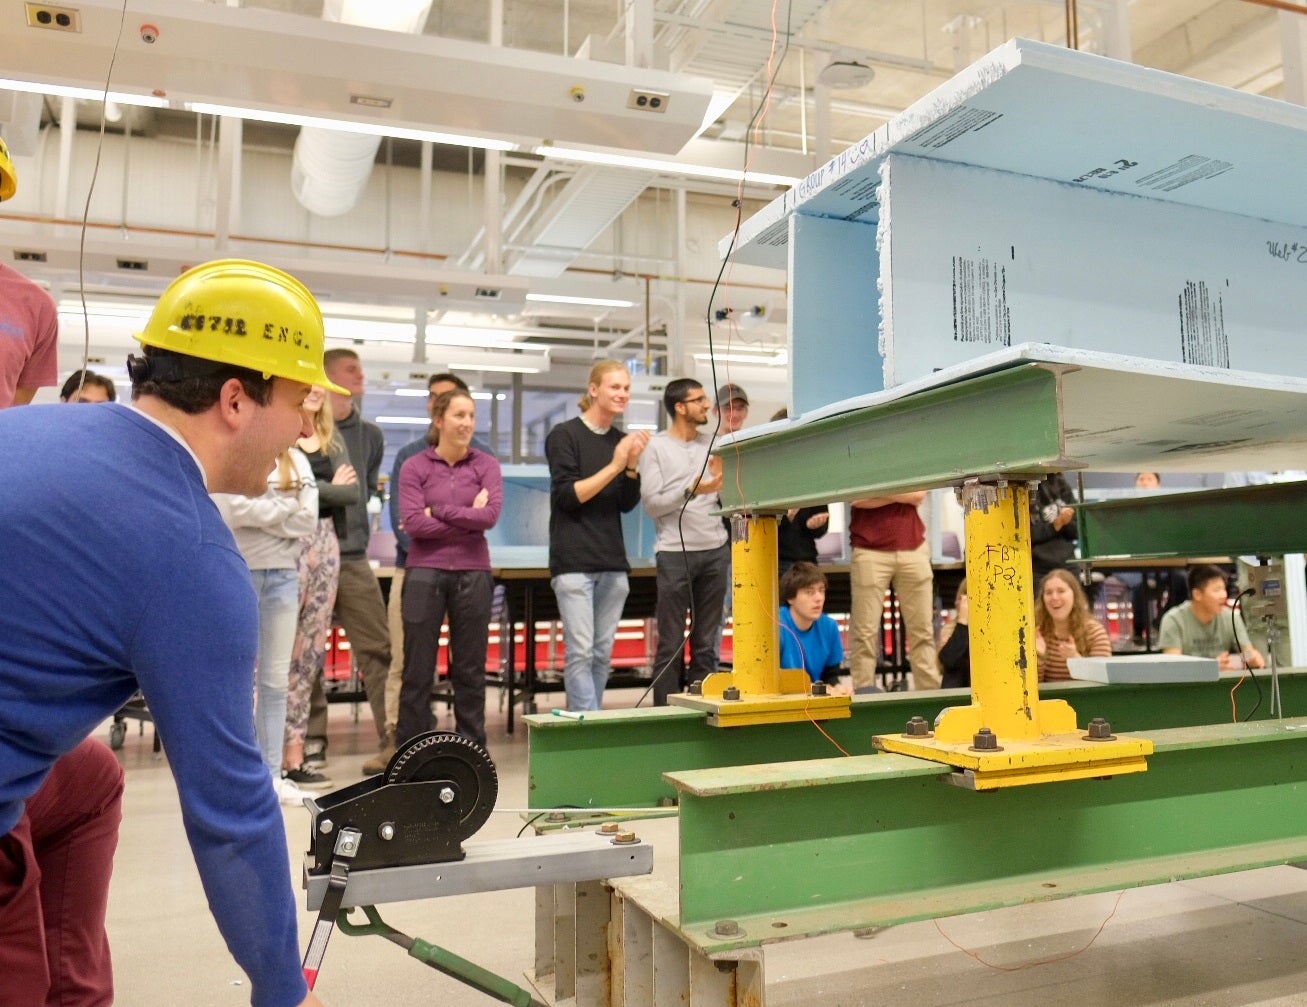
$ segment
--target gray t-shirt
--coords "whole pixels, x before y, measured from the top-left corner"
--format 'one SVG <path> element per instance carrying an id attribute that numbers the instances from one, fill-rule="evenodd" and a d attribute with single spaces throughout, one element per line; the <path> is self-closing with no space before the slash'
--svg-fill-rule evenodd
<path id="1" fill-rule="evenodd" d="M 1162 650 L 1178 649 L 1184 655 L 1215 658 L 1224 653 L 1241 654 L 1250 643 L 1246 627 L 1238 612 L 1233 612 L 1233 620 L 1237 626 L 1238 638 L 1236 642 L 1230 611 L 1224 609 L 1205 626 L 1193 613 L 1191 602 L 1187 601 L 1163 614 L 1157 646 Z"/>

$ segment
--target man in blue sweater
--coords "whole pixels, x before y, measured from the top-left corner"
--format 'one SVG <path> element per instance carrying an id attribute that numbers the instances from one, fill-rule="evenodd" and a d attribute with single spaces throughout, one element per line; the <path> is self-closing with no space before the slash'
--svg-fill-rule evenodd
<path id="1" fill-rule="evenodd" d="M 259 1007 L 316 1005 L 301 971 L 285 833 L 277 797 L 256 743 L 251 702 L 259 617 L 251 577 L 209 493 L 260 494 L 277 455 L 308 430 L 300 407 L 311 383 L 330 386 L 322 369 L 323 321 L 311 294 L 292 277 L 259 263 L 225 259 L 193 268 L 168 286 L 138 338 L 145 356 L 129 358 L 134 405 L 107 404 L 94 411 L 41 406 L 0 413 L 0 524 L 5 530 L 4 562 L 0 564 L 0 873 L 0 997 L 6 1005 L 110 1005 L 114 996 L 104 918 L 124 780 L 114 755 L 89 734 L 140 688 L 165 743 L 192 851 L 218 928 L 251 984 L 251 1002 Z M 87 492 L 83 460 L 94 460 L 94 492 Z M 169 994 L 158 989 L 149 1001 L 163 1003 Z"/>

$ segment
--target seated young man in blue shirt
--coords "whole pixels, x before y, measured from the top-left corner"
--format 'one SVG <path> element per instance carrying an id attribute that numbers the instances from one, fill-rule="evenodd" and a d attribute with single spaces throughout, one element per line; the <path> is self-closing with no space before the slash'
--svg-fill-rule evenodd
<path id="1" fill-rule="evenodd" d="M 836 621 L 823 613 L 827 582 L 825 576 L 814 563 L 798 562 L 789 568 L 780 579 L 780 593 L 784 604 L 780 610 L 780 667 L 785 668 L 803 668 L 813 681 L 837 686 L 844 654 Z"/>

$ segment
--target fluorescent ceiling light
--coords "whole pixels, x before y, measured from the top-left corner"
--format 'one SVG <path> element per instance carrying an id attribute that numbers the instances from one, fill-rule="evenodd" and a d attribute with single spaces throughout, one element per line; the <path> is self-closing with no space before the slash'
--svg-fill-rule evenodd
<path id="1" fill-rule="evenodd" d="M 517 144 L 509 141 L 402 127 L 391 124 L 362 122 L 291 113 L 287 113 L 201 102 L 186 102 L 184 108 L 195 113 L 234 117 L 242 119 L 413 140 L 474 148 L 506 151 L 516 149 Z"/>
<path id="2" fill-rule="evenodd" d="M 428 427 L 432 424 L 428 418 L 420 418 L 399 416 L 381 415 L 374 418 L 374 422 L 384 425 L 407 426 Z"/>
<path id="3" fill-rule="evenodd" d="M 550 159 L 609 166 L 635 168 L 667 174 L 734 181 L 741 181 L 747 174 L 740 169 L 714 167 L 681 163 L 677 161 L 556 146 L 538 146 L 532 149 L 535 154 Z M 800 178 L 753 171 L 749 171 L 746 178 L 749 182 L 790 187 L 799 182 Z"/>
<path id="4" fill-rule="evenodd" d="M 715 361 L 745 364 L 754 364 L 772 366 L 782 366 L 788 364 L 788 353 L 785 349 L 772 354 L 726 353 L 697 353 L 693 355 L 695 360 L 706 363 Z"/>
<path id="5" fill-rule="evenodd" d="M 428 394 L 427 390 L 414 388 L 398 388 L 393 391 L 394 395 L 400 397 L 426 397 Z"/>
<path id="6" fill-rule="evenodd" d="M 621 308 L 634 307 L 636 302 L 623 299 L 529 293 L 525 295 L 525 300 L 531 302 L 542 302 L 574 305 Z"/>
<path id="7" fill-rule="evenodd" d="M 98 89 L 32 82 L 0 78 L 0 89 L 31 93 L 98 101 L 104 100 L 121 105 L 152 107 L 167 107 L 170 101 L 165 97 L 157 97 L 153 95 L 142 95 L 111 91 L 106 95 L 102 89 Z"/>
<path id="8" fill-rule="evenodd" d="M 443 357 L 450 370 L 502 372 L 509 373 L 537 373 L 549 371 L 550 367 L 548 352 L 522 353 L 485 351 L 456 351 Z"/>
<path id="9" fill-rule="evenodd" d="M 657 425 L 650 423 L 626 423 L 626 429 L 631 430 L 644 430 L 657 431 Z"/>

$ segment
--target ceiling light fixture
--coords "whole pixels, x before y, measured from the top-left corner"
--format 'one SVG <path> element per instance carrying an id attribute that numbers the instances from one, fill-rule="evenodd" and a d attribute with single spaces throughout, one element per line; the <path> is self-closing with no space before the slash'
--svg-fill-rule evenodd
<path id="1" fill-rule="evenodd" d="M 481 149 L 508 151 L 517 149 L 517 143 L 497 139 L 407 128 L 390 124 L 362 122 L 201 102 L 186 102 L 184 108 L 195 113 L 234 117 L 248 120 L 318 128 Z"/>
<path id="2" fill-rule="evenodd" d="M 431 348 L 433 357 L 443 361 L 451 371 L 478 371 L 512 373 L 540 373 L 550 371 L 550 359 L 547 352 L 522 353 L 486 351 L 482 352 L 459 350 L 449 353 Z"/>
<path id="3" fill-rule="evenodd" d="M 0 89 L 23 92 L 98 101 L 105 100 L 122 105 L 165 108 L 170 104 L 167 98 L 150 95 L 142 95 L 111 91 L 106 95 L 103 90 L 98 89 L 32 82 L 0 78 Z"/>
<path id="4" fill-rule="evenodd" d="M 828 63 L 819 72 L 817 78 L 819 83 L 833 90 L 847 90 L 863 87 L 870 83 L 875 75 L 874 69 L 865 63 L 866 54 L 855 50 L 839 49 L 832 53 Z"/>
<path id="5" fill-rule="evenodd" d="M 534 153 L 547 159 L 638 169 L 666 174 L 732 181 L 746 180 L 751 183 L 791 187 L 801 180 L 797 177 L 752 171 L 746 173 L 738 169 L 714 167 L 681 163 L 676 161 L 607 152 L 546 145 L 533 148 Z"/>
<path id="6" fill-rule="evenodd" d="M 540 302 L 584 306 L 627 308 L 635 306 L 636 302 L 623 299 L 544 294 L 529 293 L 525 295 L 525 300 L 529 302 Z"/>
<path id="7" fill-rule="evenodd" d="M 781 350 L 773 354 L 723 353 L 699 353 L 693 354 L 694 360 L 705 363 L 713 362 L 720 363 L 725 362 L 748 365 L 781 366 L 788 364 L 789 358 L 788 351 Z"/>

